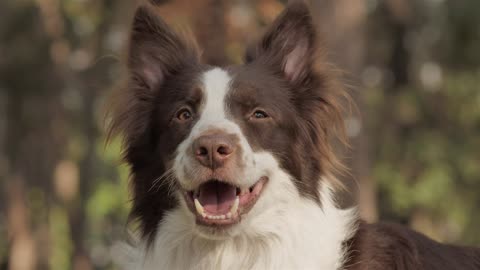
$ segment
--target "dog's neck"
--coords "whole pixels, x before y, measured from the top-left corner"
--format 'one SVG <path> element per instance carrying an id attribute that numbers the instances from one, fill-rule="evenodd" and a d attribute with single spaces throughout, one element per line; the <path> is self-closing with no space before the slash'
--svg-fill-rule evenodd
<path id="1" fill-rule="evenodd" d="M 270 194 L 264 194 L 263 199 L 242 222 L 235 236 L 227 237 L 223 239 L 210 239 L 199 235 L 195 228 L 193 217 L 189 212 L 180 208 L 170 213 L 160 226 L 154 242 L 147 252 L 140 252 L 137 257 L 137 262 L 133 269 L 143 269 L 147 270 L 160 269 L 322 269 L 329 270 L 340 269 L 346 257 L 343 243 L 352 236 L 355 230 L 354 225 L 356 214 L 354 210 L 341 210 L 335 207 L 332 197 L 331 189 L 325 184 L 320 189 L 321 204 L 300 196 L 290 181 L 276 181 L 270 189 Z M 267 204 L 271 206 L 260 215 L 253 211 L 260 211 Z M 276 194 L 275 190 L 280 191 Z"/>

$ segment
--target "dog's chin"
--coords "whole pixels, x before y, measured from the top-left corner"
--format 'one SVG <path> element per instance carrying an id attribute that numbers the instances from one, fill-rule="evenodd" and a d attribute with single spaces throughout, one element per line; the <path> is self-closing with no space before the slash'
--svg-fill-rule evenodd
<path id="1" fill-rule="evenodd" d="M 230 237 L 235 235 L 242 220 L 255 205 L 257 201 L 261 196 L 268 182 L 268 177 L 264 176 L 258 179 L 254 184 L 249 187 L 239 187 L 227 181 L 219 179 L 211 179 L 203 183 L 193 190 L 184 190 L 183 195 L 188 208 L 195 218 L 197 232 L 202 236 L 213 239 L 221 239 L 226 237 Z"/>
<path id="2" fill-rule="evenodd" d="M 211 240 L 223 240 L 231 238 L 241 234 L 242 231 L 240 222 L 230 226 L 208 226 L 196 224 L 194 231 L 199 237 Z"/>

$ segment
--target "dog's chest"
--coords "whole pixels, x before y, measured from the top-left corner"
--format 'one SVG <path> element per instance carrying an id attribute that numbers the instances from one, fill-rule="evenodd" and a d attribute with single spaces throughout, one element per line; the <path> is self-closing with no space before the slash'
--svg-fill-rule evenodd
<path id="1" fill-rule="evenodd" d="M 161 226 L 152 250 L 144 257 L 138 268 L 147 270 L 160 269 L 305 269 L 316 269 L 335 270 L 340 268 L 344 261 L 345 254 L 342 245 L 345 240 L 353 231 L 350 225 L 353 215 L 351 211 L 338 210 L 325 204 L 322 212 L 315 204 L 306 203 L 295 208 L 294 214 L 282 215 L 277 212 L 267 213 L 261 219 L 253 220 L 242 229 L 243 233 L 226 240 L 215 240 L 202 238 L 195 234 L 188 225 L 189 219 L 184 218 L 180 213 L 170 215 L 169 220 Z"/>

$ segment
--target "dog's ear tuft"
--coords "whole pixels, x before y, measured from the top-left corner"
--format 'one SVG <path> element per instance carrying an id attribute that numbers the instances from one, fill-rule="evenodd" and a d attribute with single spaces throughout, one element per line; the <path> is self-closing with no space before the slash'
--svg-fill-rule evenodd
<path id="1" fill-rule="evenodd" d="M 187 64 L 194 64 L 198 62 L 199 56 L 198 50 L 195 41 L 191 38 L 177 34 L 156 14 L 152 7 L 146 6 L 140 6 L 136 11 L 134 18 L 132 32 L 131 30 L 128 64 L 129 70 L 134 81 L 142 86 L 152 89 L 158 88 L 170 76 L 178 72 Z"/>
<path id="2" fill-rule="evenodd" d="M 308 6 L 302 1 L 297 1 L 288 5 L 281 15 L 276 19 L 267 31 L 259 43 L 254 46 L 249 48 L 245 57 L 247 63 L 258 60 L 266 63 L 276 68 L 280 68 L 286 78 L 292 82 L 300 82 L 308 77 L 314 59 L 315 51 L 316 35 L 312 17 L 311 17 Z"/>

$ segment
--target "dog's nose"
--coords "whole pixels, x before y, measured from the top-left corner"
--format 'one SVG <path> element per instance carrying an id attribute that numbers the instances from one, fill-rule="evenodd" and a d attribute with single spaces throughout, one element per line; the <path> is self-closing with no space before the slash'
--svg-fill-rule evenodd
<path id="1" fill-rule="evenodd" d="M 231 157 L 234 152 L 236 148 L 236 144 L 228 134 L 217 133 L 215 134 L 211 134 L 203 135 L 196 139 L 193 144 L 193 153 L 196 159 L 204 166 L 213 169 L 217 168 L 222 167 L 227 160 Z"/>

